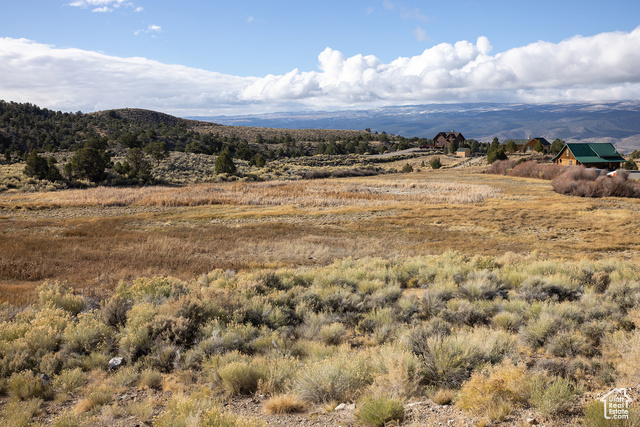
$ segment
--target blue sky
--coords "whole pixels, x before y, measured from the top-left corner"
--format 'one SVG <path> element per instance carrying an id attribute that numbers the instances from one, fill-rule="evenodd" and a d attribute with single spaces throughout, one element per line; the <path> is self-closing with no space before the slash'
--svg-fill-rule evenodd
<path id="1" fill-rule="evenodd" d="M 131 107 L 148 108 L 179 115 L 247 114 L 274 111 L 359 108 L 439 102 L 547 102 L 632 99 L 640 97 L 640 3 L 636 0 L 565 0 L 528 2 L 493 0 L 462 1 L 367 0 L 307 2 L 285 0 L 263 1 L 31 0 L 4 0 L 0 23 L 0 77 L 0 99 L 38 104 L 44 107 L 68 111 Z"/>

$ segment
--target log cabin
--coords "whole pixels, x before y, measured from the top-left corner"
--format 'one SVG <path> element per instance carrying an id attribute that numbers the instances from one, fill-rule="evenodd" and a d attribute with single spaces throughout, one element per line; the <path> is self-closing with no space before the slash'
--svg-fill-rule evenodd
<path id="1" fill-rule="evenodd" d="M 566 143 L 559 153 L 553 159 L 553 163 L 564 165 L 583 165 L 586 167 L 613 170 L 620 168 L 625 160 L 617 151 L 613 145 L 609 143 Z"/>

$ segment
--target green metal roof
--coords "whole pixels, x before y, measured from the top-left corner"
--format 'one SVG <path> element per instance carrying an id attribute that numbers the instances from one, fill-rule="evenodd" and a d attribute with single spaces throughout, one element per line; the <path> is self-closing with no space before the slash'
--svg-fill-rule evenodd
<path id="1" fill-rule="evenodd" d="M 566 143 L 565 145 L 579 162 L 584 163 L 606 163 L 625 162 L 625 159 L 618 153 L 613 145 L 609 143 Z M 555 156 L 553 160 L 557 159 L 564 152 L 564 148 Z"/>

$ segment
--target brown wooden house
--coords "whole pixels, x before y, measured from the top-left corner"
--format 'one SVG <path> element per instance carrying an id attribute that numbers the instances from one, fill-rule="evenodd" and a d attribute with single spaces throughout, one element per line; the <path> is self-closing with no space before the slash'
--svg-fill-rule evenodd
<path id="1" fill-rule="evenodd" d="M 465 141 L 464 136 L 459 132 L 450 131 L 452 132 L 439 132 L 433 139 L 432 148 L 443 149 L 447 149 L 451 146 L 451 142 L 455 142 L 456 150 L 461 143 Z"/>
<path id="2" fill-rule="evenodd" d="M 595 168 L 613 170 L 620 168 L 626 160 L 618 153 L 613 145 L 609 143 L 566 143 L 559 153 L 554 157 L 553 162 L 557 164 L 572 166 L 573 165 L 582 165 Z"/>
<path id="3" fill-rule="evenodd" d="M 550 151 L 551 143 L 548 142 L 545 138 L 541 137 L 535 137 L 537 138 L 532 138 L 532 139 L 525 143 L 521 150 L 524 152 L 532 152 L 536 149 L 535 148 L 539 141 L 540 142 L 544 150 L 543 152 L 547 153 Z"/>
<path id="4" fill-rule="evenodd" d="M 506 152 L 506 148 L 510 141 L 514 143 L 516 148 L 515 147 L 515 152 L 522 151 L 529 140 L 525 139 L 508 139 L 510 140 L 506 140 L 503 144 L 505 150 Z"/>

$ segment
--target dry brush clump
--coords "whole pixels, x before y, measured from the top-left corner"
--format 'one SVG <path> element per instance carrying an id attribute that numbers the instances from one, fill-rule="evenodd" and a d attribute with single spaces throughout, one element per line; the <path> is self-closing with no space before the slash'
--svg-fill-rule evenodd
<path id="1" fill-rule="evenodd" d="M 628 180 L 628 172 L 621 170 L 616 171 L 615 176 L 609 177 L 602 170 L 577 166 L 565 166 L 557 164 L 544 164 L 533 161 L 516 162 L 512 160 L 496 161 L 487 169 L 487 173 L 548 180 L 552 180 L 552 187 L 557 193 L 574 196 L 595 198 L 606 197 L 617 197 L 640 198 L 640 184 L 633 180 Z"/>
<path id="2" fill-rule="evenodd" d="M 64 287 L 47 284 L 40 289 L 39 303 L 5 316 L 0 328 L 0 373 L 10 398 L 31 402 L 47 400 L 54 402 L 75 399 L 75 418 L 86 423 L 94 417 L 109 419 L 129 413 L 142 421 L 152 418 L 159 425 L 168 425 L 174 420 L 224 420 L 242 425 L 243 420 L 220 409 L 216 399 L 233 399 L 259 394 L 270 400 L 263 409 L 270 413 L 304 411 L 319 404 L 358 402 L 361 422 L 376 424 L 402 419 L 404 402 L 427 394 L 440 402 L 454 402 L 475 417 L 499 420 L 527 407 L 545 417 L 566 416 L 576 393 L 606 389 L 618 382 L 638 378 L 632 360 L 637 360 L 637 304 L 640 300 L 640 270 L 635 263 L 609 259 L 596 262 L 548 260 L 531 256 L 516 258 L 468 257 L 455 251 L 440 255 L 391 260 L 379 258 L 343 259 L 327 266 L 236 271 L 215 270 L 191 282 L 168 277 L 141 278 L 121 283 L 103 304 L 92 302 Z M 132 406 L 120 401 L 119 396 L 132 390 L 144 393 L 145 399 Z M 168 390 L 176 392 L 170 402 L 153 398 Z M 122 356 L 122 367 L 109 369 L 109 359 Z"/>
<path id="3" fill-rule="evenodd" d="M 567 166 L 556 164 L 542 163 L 535 160 L 527 160 L 521 159 L 520 161 L 510 160 L 500 160 L 493 163 L 486 169 L 486 173 L 528 178 L 534 178 L 538 179 L 551 180 L 567 170 Z"/>
<path id="4" fill-rule="evenodd" d="M 561 377 L 552 377 L 542 373 L 528 372 L 524 365 L 515 365 L 508 360 L 499 364 L 475 372 L 471 377 L 462 387 L 456 405 L 464 410 L 487 418 L 492 421 L 501 421 L 519 408 L 533 407 L 544 416 L 557 416 L 570 408 L 577 392 L 575 384 L 571 381 Z"/>
<path id="5" fill-rule="evenodd" d="M 615 176 L 611 177 L 600 175 L 597 170 L 592 170 L 580 167 L 572 167 L 552 180 L 552 185 L 555 191 L 562 194 L 583 197 L 619 197 L 640 198 L 640 185 L 635 181 L 628 179 L 628 173 L 621 170 L 617 171 Z"/>

